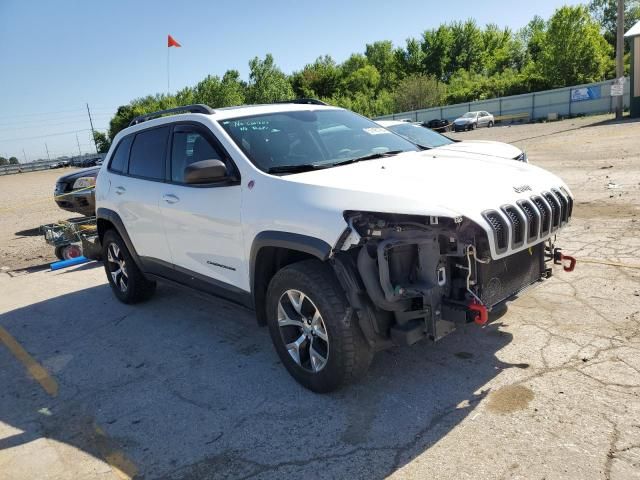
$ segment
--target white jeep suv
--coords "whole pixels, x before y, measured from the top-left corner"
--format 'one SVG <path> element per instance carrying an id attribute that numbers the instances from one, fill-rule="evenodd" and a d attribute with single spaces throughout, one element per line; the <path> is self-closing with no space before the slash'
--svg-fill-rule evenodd
<path id="1" fill-rule="evenodd" d="M 118 300 L 131 304 L 151 297 L 158 279 L 213 294 L 255 309 L 259 325 L 267 324 L 277 352 L 292 377 L 315 392 L 328 392 L 364 374 L 375 351 L 395 345 L 412 344 L 423 338 L 437 340 L 466 322 L 486 323 L 489 316 L 524 289 L 551 275 L 550 262 L 565 263 L 565 270 L 572 270 L 574 261 L 553 247 L 553 237 L 570 219 L 573 201 L 569 188 L 555 175 L 529 164 L 490 156 L 452 151 L 421 151 L 413 144 L 358 114 L 307 99 L 286 103 L 213 109 L 203 105 L 192 105 L 139 117 L 116 136 L 96 181 L 98 227 L 107 277 Z"/>

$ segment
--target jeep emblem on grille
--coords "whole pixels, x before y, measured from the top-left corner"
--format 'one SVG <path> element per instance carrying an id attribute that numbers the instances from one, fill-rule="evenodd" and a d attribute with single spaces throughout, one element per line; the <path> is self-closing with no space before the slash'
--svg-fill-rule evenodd
<path id="1" fill-rule="evenodd" d="M 513 188 L 516 193 L 522 193 L 528 191 L 532 191 L 532 188 L 528 185 L 522 185 L 520 186 L 514 186 Z"/>

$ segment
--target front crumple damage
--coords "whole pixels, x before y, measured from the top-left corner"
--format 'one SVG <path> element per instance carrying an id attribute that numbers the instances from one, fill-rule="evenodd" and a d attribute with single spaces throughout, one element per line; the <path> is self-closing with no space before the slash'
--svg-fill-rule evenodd
<path id="1" fill-rule="evenodd" d="M 492 259 L 487 231 L 466 217 L 447 218 L 365 212 L 345 212 L 345 218 L 349 226 L 334 248 L 334 262 L 352 273 L 350 300 L 360 314 L 360 321 L 366 336 L 373 343 L 413 344 L 424 337 L 437 340 L 456 329 L 456 325 L 474 321 L 485 323 L 489 312 L 529 287 L 551 275 L 551 269 L 547 264 L 554 259 L 554 247 L 550 240 L 542 240 L 528 248 L 496 260 Z"/>

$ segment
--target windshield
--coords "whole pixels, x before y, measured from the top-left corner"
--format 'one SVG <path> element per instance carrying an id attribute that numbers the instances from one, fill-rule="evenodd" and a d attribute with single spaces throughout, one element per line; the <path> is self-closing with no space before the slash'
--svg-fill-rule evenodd
<path id="1" fill-rule="evenodd" d="M 222 126 L 238 146 L 257 167 L 264 171 L 287 171 L 284 167 L 307 166 L 311 165 L 325 168 L 351 160 L 393 152 L 416 151 L 417 147 L 408 141 L 392 133 L 366 118 L 346 110 L 318 110 L 314 111 L 297 111 L 267 114 L 224 120 L 220 122 Z M 294 167 L 289 171 L 297 171 Z"/>
<path id="2" fill-rule="evenodd" d="M 474 118 L 477 114 L 477 112 L 468 112 L 463 115 L 462 118 Z"/>
<path id="3" fill-rule="evenodd" d="M 393 132 L 405 138 L 411 142 L 422 147 L 430 148 L 434 148 L 454 143 L 454 141 L 428 128 L 419 125 L 407 123 L 389 126 L 387 128 Z"/>

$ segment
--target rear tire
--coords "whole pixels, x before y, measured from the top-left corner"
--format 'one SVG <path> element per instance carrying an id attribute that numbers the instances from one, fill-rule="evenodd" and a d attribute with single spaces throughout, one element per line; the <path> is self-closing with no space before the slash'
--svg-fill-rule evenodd
<path id="1" fill-rule="evenodd" d="M 126 304 L 132 304 L 141 302 L 147 300 L 152 297 L 155 292 L 156 286 L 155 282 L 147 280 L 136 264 L 121 237 L 115 230 L 108 230 L 104 235 L 102 242 L 103 247 L 102 256 L 106 275 L 113 292 L 120 301 Z"/>
<path id="2" fill-rule="evenodd" d="M 317 260 L 307 260 L 287 266 L 276 273 L 269 285 L 266 302 L 268 328 L 277 353 L 288 372 L 303 386 L 317 393 L 326 393 L 353 382 L 365 374 L 373 357 L 373 352 L 369 347 L 358 325 L 356 316 L 329 266 Z"/>

